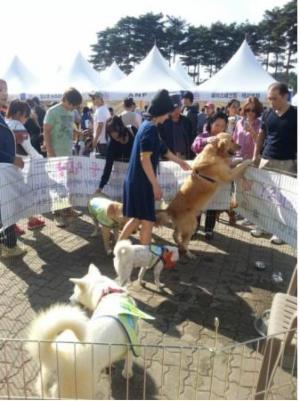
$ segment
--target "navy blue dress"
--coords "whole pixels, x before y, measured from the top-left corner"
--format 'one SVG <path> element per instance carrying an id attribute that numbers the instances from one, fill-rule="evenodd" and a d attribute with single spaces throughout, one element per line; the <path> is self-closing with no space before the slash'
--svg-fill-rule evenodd
<path id="1" fill-rule="evenodd" d="M 123 212 L 124 216 L 149 221 L 155 221 L 155 200 L 152 186 L 142 166 L 140 158 L 142 152 L 152 152 L 151 157 L 150 157 L 154 172 L 156 174 L 159 161 L 161 155 L 165 154 L 168 150 L 165 144 L 161 141 L 157 127 L 150 121 L 144 121 L 137 133 L 134 142 L 127 173 L 124 184 L 123 201 Z"/>

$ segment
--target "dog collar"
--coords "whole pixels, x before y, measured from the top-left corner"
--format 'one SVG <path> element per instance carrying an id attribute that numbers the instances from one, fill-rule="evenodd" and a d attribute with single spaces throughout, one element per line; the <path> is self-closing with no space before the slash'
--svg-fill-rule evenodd
<path id="1" fill-rule="evenodd" d="M 121 293 L 125 292 L 124 289 L 120 288 L 106 287 L 108 288 L 103 289 L 96 304 L 96 308 L 98 306 L 100 302 L 103 298 L 104 297 L 111 294 L 116 293 Z"/>
<path id="2" fill-rule="evenodd" d="M 203 175 L 198 172 L 192 172 L 192 176 L 193 176 L 199 179 L 200 178 L 206 179 L 208 181 L 213 183 L 217 183 L 217 181 L 210 177 Z"/>

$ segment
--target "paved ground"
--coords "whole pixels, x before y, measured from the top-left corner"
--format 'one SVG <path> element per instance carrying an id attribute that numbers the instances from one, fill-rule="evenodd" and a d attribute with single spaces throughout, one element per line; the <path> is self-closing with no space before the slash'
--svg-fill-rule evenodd
<path id="1" fill-rule="evenodd" d="M 279 246 L 271 245 L 268 238 L 254 240 L 245 228 L 228 226 L 226 220 L 217 224 L 216 237 L 209 243 L 205 242 L 201 233 L 191 245 L 198 257 L 195 261 L 181 260 L 173 271 L 163 271 L 161 279 L 165 284 L 165 288 L 158 292 L 153 284 L 153 275 L 151 271 L 146 274 L 147 285 L 142 289 L 135 281 L 129 289 L 141 308 L 156 317 L 155 321 L 142 322 L 141 342 L 152 347 L 145 347 L 142 357 L 137 359 L 134 367 L 135 377 L 127 384 L 120 376 L 121 365 L 117 364 L 111 376 L 103 374 L 103 397 L 141 399 L 164 399 L 253 398 L 253 390 L 262 354 L 257 351 L 257 344 L 238 347 L 215 355 L 211 352 L 216 343 L 219 350 L 223 345 L 252 340 L 258 336 L 253 327 L 253 317 L 269 307 L 275 292 L 286 290 L 296 259 L 295 251 L 286 245 Z M 67 301 L 73 287 L 67 278 L 84 276 L 91 261 L 101 268 L 101 272 L 111 277 L 115 277 L 111 258 L 104 256 L 102 243 L 98 240 L 89 238 L 92 228 L 89 218 L 84 216 L 74 222 L 66 229 L 58 229 L 48 217 L 46 227 L 40 231 L 26 233 L 21 240 L 29 251 L 25 258 L 8 262 L 0 259 L 0 338 L 18 339 L 26 337 L 26 327 L 38 310 L 59 301 Z M 34 397 L 33 384 L 37 369 L 23 349 L 22 343 L 5 341 L 0 344 L 0 398 Z M 284 399 L 296 398 L 295 386 L 291 386 L 290 365 L 278 370 L 276 377 L 277 389 L 270 393 L 269 398 Z M 170 229 L 155 230 L 156 243 L 172 242 Z M 284 283 L 279 286 L 271 281 L 272 272 L 281 271 L 284 276 Z M 263 272 L 257 271 L 254 266 L 256 260 L 263 260 L 268 268 Z M 217 341 L 214 326 L 214 317 L 219 317 L 219 327 Z"/>

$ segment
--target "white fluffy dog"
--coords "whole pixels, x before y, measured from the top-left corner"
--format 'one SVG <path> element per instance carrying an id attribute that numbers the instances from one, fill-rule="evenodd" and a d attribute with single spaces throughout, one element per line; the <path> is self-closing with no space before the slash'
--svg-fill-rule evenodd
<path id="1" fill-rule="evenodd" d="M 179 255 L 178 248 L 174 246 L 134 245 L 128 240 L 122 240 L 116 243 L 114 250 L 114 267 L 117 274 L 120 285 L 124 286 L 131 281 L 130 279 L 133 268 L 141 267 L 138 278 L 139 283 L 142 284 L 145 271 L 151 268 L 154 268 L 154 282 L 158 289 L 164 285 L 160 281 L 160 275 L 163 268 L 172 268 L 175 266 L 175 262 L 179 260 Z"/>
<path id="2" fill-rule="evenodd" d="M 117 360 L 126 359 L 122 376 L 127 377 L 132 377 L 132 353 L 137 355 L 140 347 L 132 345 L 139 341 L 132 342 L 132 334 L 136 341 L 138 337 L 138 318 L 153 318 L 137 309 L 133 300 L 117 283 L 102 274 L 94 265 L 90 265 L 88 274 L 79 279 L 70 279 L 75 285 L 73 294 L 70 298 L 71 302 L 79 303 L 94 313 L 90 320 L 85 313 L 76 306 L 57 304 L 42 312 L 35 318 L 29 329 L 29 340 L 36 340 L 27 344 L 27 348 L 34 359 L 41 364 L 39 378 L 37 384 L 37 392 L 42 392 L 41 397 L 50 398 L 92 399 L 99 397 L 99 374 Z M 134 334 L 127 330 L 126 322 L 124 318 L 129 320 Z M 119 344 L 111 347 L 107 344 Z"/>

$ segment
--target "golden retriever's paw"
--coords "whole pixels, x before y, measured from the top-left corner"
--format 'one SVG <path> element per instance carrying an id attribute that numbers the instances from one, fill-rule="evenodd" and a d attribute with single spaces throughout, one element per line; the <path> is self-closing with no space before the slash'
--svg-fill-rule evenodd
<path id="1" fill-rule="evenodd" d="M 187 251 L 185 255 L 187 258 L 191 259 L 195 259 L 198 257 L 192 253 L 193 252 Z"/>

